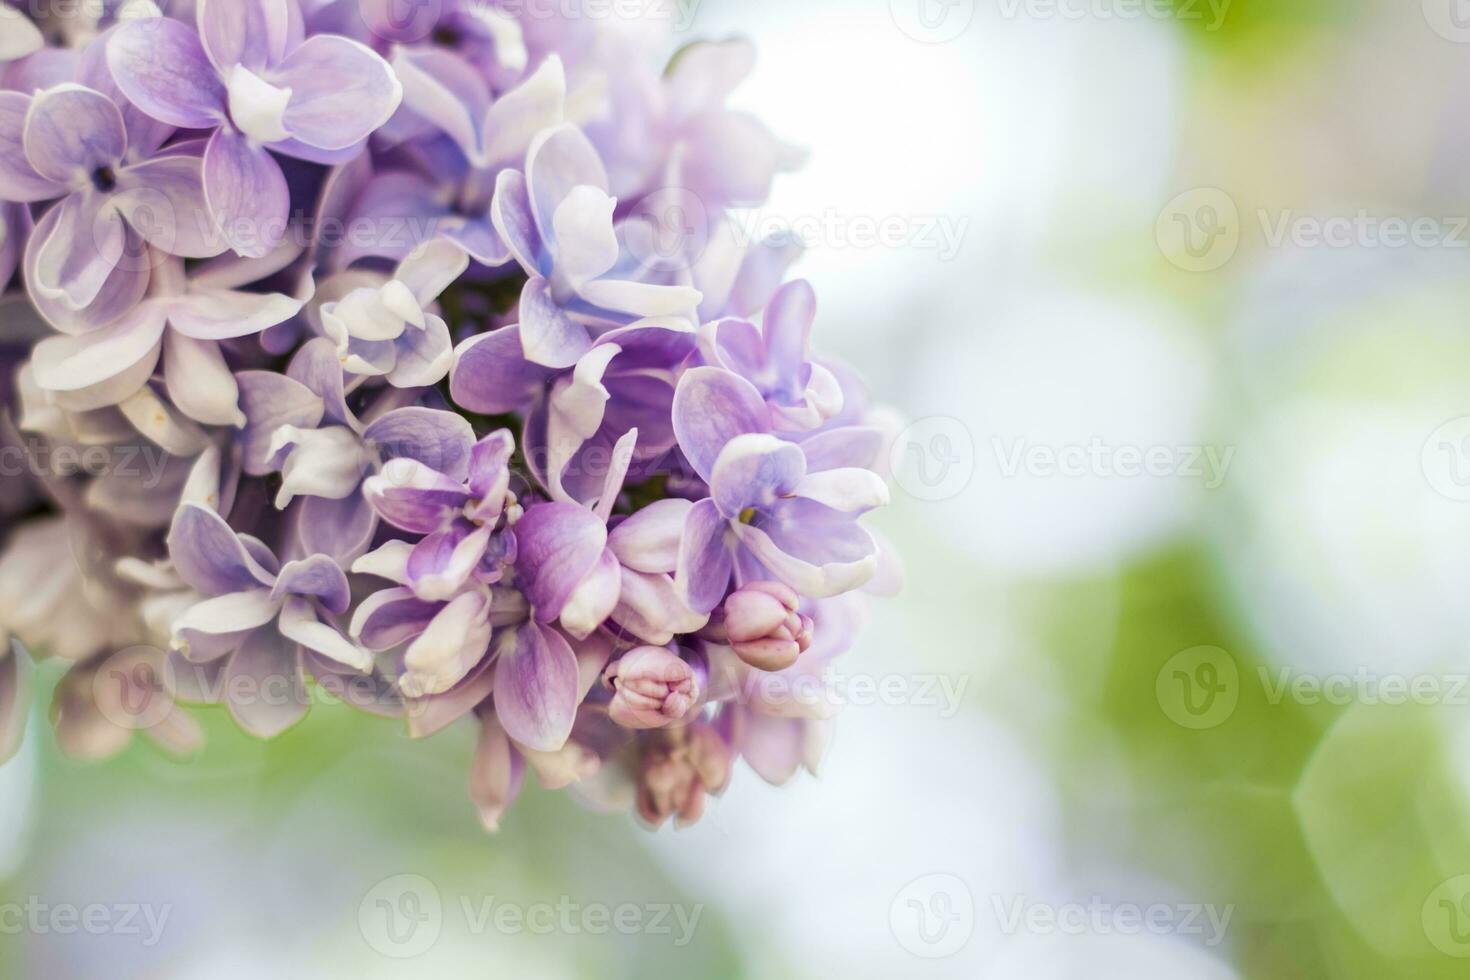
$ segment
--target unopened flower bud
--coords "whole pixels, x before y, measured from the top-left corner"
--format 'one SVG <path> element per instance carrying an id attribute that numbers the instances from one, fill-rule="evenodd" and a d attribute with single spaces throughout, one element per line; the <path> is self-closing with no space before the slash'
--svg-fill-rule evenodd
<path id="1" fill-rule="evenodd" d="M 606 668 L 603 681 L 615 693 L 609 708 L 610 717 L 618 724 L 633 729 L 661 728 L 683 719 L 694 707 L 700 695 L 693 670 L 685 661 L 661 647 L 643 646 L 632 650 Z"/>
<path id="2" fill-rule="evenodd" d="M 726 599 L 724 626 L 732 648 L 745 663 L 760 670 L 777 671 L 790 667 L 811 644 L 813 621 L 797 611 L 800 599 L 794 591 L 781 583 L 768 581 L 748 584 Z"/>

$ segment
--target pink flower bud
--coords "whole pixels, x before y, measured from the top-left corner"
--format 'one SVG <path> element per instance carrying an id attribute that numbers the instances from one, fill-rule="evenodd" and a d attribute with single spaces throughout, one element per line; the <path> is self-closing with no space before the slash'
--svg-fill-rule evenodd
<path id="1" fill-rule="evenodd" d="M 760 670 L 777 671 L 790 667 L 811 644 L 813 621 L 797 612 L 800 599 L 794 591 L 781 583 L 767 581 L 747 584 L 729 597 L 725 604 L 725 629 L 734 652 L 746 663 Z"/>
<path id="2" fill-rule="evenodd" d="M 706 794 L 722 792 L 728 782 L 733 760 L 731 748 L 711 725 L 701 721 L 687 728 L 654 735 L 643 744 L 637 778 L 637 805 L 640 816 L 653 827 L 661 826 L 671 815 L 676 817 L 679 826 L 695 823 L 704 813 Z"/>
<path id="3" fill-rule="evenodd" d="M 609 666 L 603 676 L 604 684 L 615 692 L 608 711 L 614 722 L 627 728 L 644 729 L 661 728 L 683 719 L 694 708 L 700 694 L 693 670 L 687 663 L 663 647 L 643 646 L 631 650 Z"/>

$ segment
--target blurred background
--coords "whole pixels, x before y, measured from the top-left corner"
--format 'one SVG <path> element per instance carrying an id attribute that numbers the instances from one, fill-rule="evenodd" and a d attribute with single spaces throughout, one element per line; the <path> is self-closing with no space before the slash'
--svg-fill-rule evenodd
<path id="1" fill-rule="evenodd" d="M 799 268 L 822 297 L 818 342 L 858 365 L 909 426 L 894 448 L 895 504 L 875 522 L 909 567 L 904 596 L 874 604 L 870 626 L 842 665 L 849 697 L 821 770 L 777 791 L 744 767 L 697 828 L 655 834 L 532 788 L 490 838 L 464 797 L 473 726 L 413 745 L 391 724 L 328 707 L 275 743 L 256 744 L 207 711 L 208 750 L 175 763 L 143 740 L 104 767 L 68 763 L 39 729 L 0 779 L 0 976 L 154 978 L 580 976 L 1050 978 L 1456 978 L 1470 965 L 1470 328 L 1470 2 L 1440 0 L 670 0 L 670 50 L 697 36 L 751 35 L 762 61 L 736 99 L 813 153 L 805 172 L 782 179 L 768 211 L 747 216 L 752 234 L 787 226 L 810 247 Z M 137 932 L 86 928 L 91 903 L 135 908 Z M 52 923 L 42 931 L 15 929 L 20 912 Z M 61 906 L 81 910 L 70 930 L 49 915 Z"/>

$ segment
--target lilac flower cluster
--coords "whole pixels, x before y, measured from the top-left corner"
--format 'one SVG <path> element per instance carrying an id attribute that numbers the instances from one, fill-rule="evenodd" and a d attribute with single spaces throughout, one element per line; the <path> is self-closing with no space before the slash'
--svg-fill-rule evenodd
<path id="1" fill-rule="evenodd" d="M 80 757 L 111 756 L 141 730 L 169 751 L 194 752 L 202 730 L 181 704 L 221 703 L 248 734 L 270 739 L 301 721 L 319 688 L 427 737 L 466 717 L 480 726 L 469 790 L 486 826 L 494 829 L 531 768 L 542 783 L 600 808 L 633 807 L 649 824 L 695 821 L 741 759 L 774 784 L 818 763 L 830 718 L 830 700 L 777 696 L 820 678 L 860 627 L 861 593 L 896 589 L 896 561 L 859 521 L 889 498 L 879 466 L 888 432 L 852 369 L 812 351 L 815 293 L 785 274 L 797 256 L 785 243 L 741 241 L 731 209 L 758 206 L 802 155 L 727 101 L 754 64 L 747 42 L 693 43 L 668 59 L 665 37 L 648 26 L 472 0 L 420 5 L 406 24 L 390 0 L 113 0 L 53 18 L 0 8 L 0 444 L 35 463 L 0 491 L 0 758 L 14 749 L 23 723 L 29 655 L 66 662 L 52 708 L 59 742 Z M 102 453 L 103 468 L 49 465 L 65 450 Z"/>

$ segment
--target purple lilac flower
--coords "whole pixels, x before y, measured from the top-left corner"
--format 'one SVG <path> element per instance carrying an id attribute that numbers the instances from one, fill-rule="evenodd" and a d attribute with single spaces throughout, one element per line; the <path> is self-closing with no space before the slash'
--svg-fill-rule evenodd
<path id="1" fill-rule="evenodd" d="M 675 399 L 673 421 L 681 448 L 712 494 L 694 505 L 687 518 L 676 578 L 692 609 L 708 611 L 721 604 L 733 575 L 741 582 L 775 578 L 808 597 L 830 597 L 860 587 L 877 572 L 877 546 L 856 518 L 888 501 L 887 485 L 872 471 L 851 467 L 816 469 L 800 445 L 771 436 L 772 413 L 758 389 L 740 376 L 717 367 L 699 367 L 684 374 Z"/>
<path id="2" fill-rule="evenodd" d="M 188 145 L 158 152 L 167 130 L 128 128 L 119 106 L 104 93 L 68 81 L 32 95 L 0 91 L 0 198 L 19 203 L 56 202 L 37 223 L 25 255 L 26 281 L 39 310 L 57 329 L 77 334 L 111 322 L 133 307 L 148 286 L 150 268 L 144 242 L 185 257 L 206 257 L 220 252 L 195 219 L 202 212 L 201 161 Z"/>
<path id="3" fill-rule="evenodd" d="M 204 194 L 217 230 L 238 254 L 260 257 L 274 248 L 284 234 L 291 200 L 286 178 L 271 152 L 321 163 L 341 163 L 357 155 L 368 137 L 394 114 L 402 98 L 402 86 L 382 57 L 360 43 L 334 34 L 306 37 L 296 0 L 196 0 L 197 30 L 165 17 L 136 20 L 118 27 L 107 44 L 107 63 L 126 98 L 154 118 L 181 128 L 214 131 L 203 153 Z"/>
<path id="4" fill-rule="evenodd" d="M 621 248 L 613 219 L 617 202 L 608 194 L 608 181 L 595 149 L 576 126 L 565 125 L 540 134 L 528 150 L 525 172 L 510 170 L 500 173 L 492 207 L 493 225 L 529 278 L 520 299 L 520 336 L 526 360 L 551 368 L 571 367 L 592 347 L 592 328 L 620 326 L 647 317 L 692 317 L 702 297 L 692 288 L 644 283 L 626 277 L 635 270 L 638 261 Z"/>

